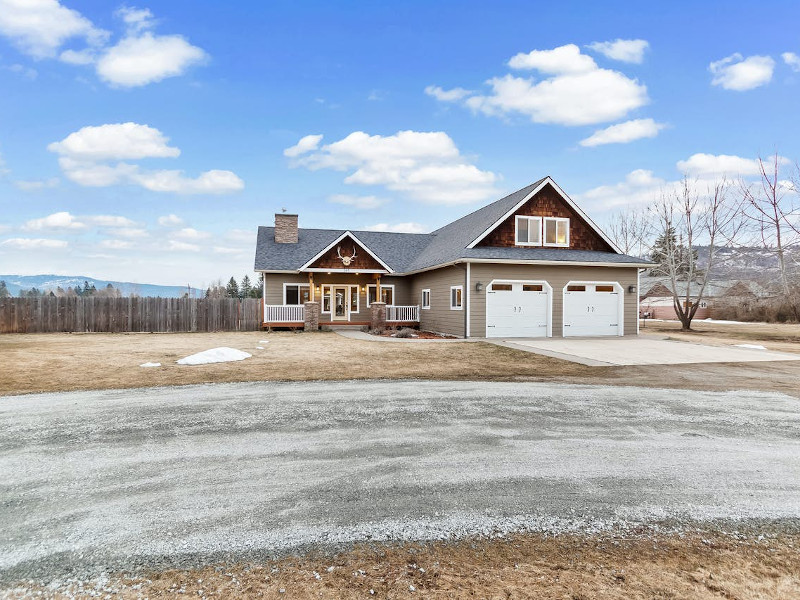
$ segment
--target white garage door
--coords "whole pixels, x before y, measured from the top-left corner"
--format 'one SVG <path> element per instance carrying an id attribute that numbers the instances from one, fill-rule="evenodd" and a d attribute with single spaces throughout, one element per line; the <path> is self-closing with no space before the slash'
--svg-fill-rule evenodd
<path id="1" fill-rule="evenodd" d="M 549 323 L 552 288 L 544 282 L 514 281 L 495 281 L 488 285 L 486 307 L 487 337 L 544 337 L 551 335 Z"/>
<path id="2" fill-rule="evenodd" d="M 563 309 L 564 313 L 564 336 L 607 336 L 622 335 L 622 291 L 619 283 L 609 282 L 601 282 L 587 283 L 569 283 L 565 288 Z"/>

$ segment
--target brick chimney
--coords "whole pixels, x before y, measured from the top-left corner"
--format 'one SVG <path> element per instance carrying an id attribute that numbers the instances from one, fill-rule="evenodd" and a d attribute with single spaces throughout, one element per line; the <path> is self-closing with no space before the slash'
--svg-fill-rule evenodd
<path id="1" fill-rule="evenodd" d="M 275 219 L 274 238 L 276 243 L 298 243 L 298 214 L 275 213 Z"/>

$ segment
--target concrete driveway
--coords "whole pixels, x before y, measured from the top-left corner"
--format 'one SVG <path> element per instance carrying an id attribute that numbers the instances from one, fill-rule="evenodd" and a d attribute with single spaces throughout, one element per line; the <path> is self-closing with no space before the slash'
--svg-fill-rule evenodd
<path id="1" fill-rule="evenodd" d="M 308 546 L 316 548 L 362 540 L 425 540 L 521 530 L 588 533 L 655 522 L 674 527 L 723 524 L 736 529 L 796 522 L 800 516 L 800 412 L 797 399 L 774 393 L 745 392 L 725 393 L 549 384 L 397 381 L 388 382 L 251 383 L 0 397 L 0 581 L 94 574 L 107 570 L 190 565 L 210 561 L 261 558 Z"/>
<path id="2" fill-rule="evenodd" d="M 732 363 L 776 361 L 800 361 L 800 354 L 778 352 L 735 346 L 714 346 L 666 339 L 661 336 L 651 336 L 643 334 L 639 336 L 588 338 L 535 338 L 527 339 L 513 338 L 502 340 L 485 340 L 493 343 L 591 366 L 658 365 L 704 363 Z"/>

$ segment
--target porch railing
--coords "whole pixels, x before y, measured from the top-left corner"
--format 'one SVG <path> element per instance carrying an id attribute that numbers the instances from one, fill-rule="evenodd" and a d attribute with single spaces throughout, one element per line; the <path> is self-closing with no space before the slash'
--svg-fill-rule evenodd
<path id="1" fill-rule="evenodd" d="M 386 320 L 389 322 L 419 322 L 419 306 L 386 306 Z"/>
<path id="2" fill-rule="evenodd" d="M 304 305 L 264 305 L 264 323 L 300 323 L 304 322 Z"/>

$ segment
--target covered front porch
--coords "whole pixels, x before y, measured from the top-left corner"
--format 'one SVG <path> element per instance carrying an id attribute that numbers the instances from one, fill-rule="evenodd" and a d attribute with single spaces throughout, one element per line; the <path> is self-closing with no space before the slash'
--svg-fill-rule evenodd
<path id="1" fill-rule="evenodd" d="M 369 326 L 373 323 L 373 304 L 380 302 L 385 304 L 385 322 L 387 326 L 417 326 L 419 322 L 419 306 L 408 303 L 408 285 L 402 278 L 385 276 L 374 273 L 343 273 L 332 272 L 317 272 L 299 273 L 295 276 L 272 277 L 264 276 L 264 327 L 304 327 L 306 320 L 307 303 L 317 303 L 319 313 L 318 326 L 354 325 Z"/>

